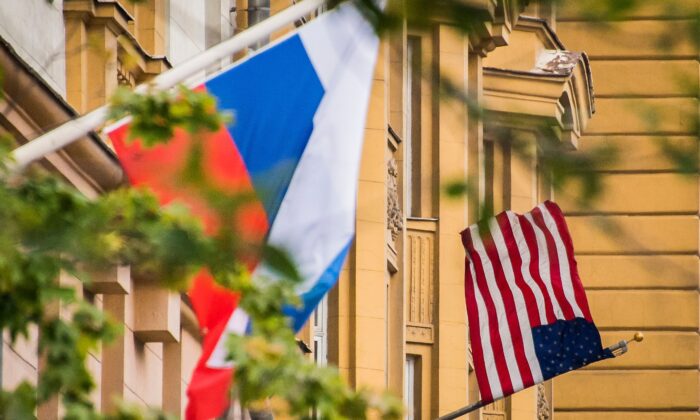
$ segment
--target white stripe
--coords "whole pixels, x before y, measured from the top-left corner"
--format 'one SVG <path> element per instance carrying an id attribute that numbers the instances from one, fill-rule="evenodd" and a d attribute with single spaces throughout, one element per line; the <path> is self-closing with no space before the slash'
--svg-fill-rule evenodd
<path id="1" fill-rule="evenodd" d="M 529 221 L 535 233 L 538 249 L 540 278 L 541 278 L 546 288 L 551 301 L 554 314 L 556 319 L 564 320 L 565 318 L 563 312 L 555 295 L 550 272 L 550 264 L 546 239 L 543 233 L 537 225 L 532 217 L 531 213 L 525 213 L 523 216 Z"/>
<path id="2" fill-rule="evenodd" d="M 305 150 L 299 161 L 269 233 L 268 243 L 285 250 L 296 265 L 303 280 L 297 290 L 300 296 L 312 289 L 329 266 L 354 235 L 355 221 L 355 209 L 361 150 L 374 68 L 379 41 L 372 28 L 353 5 L 347 4 L 321 16 L 302 28 L 299 34 L 309 58 L 325 90 L 324 95 L 314 116 L 314 127 Z M 280 274 L 261 264 L 252 275 L 276 279 Z M 225 333 L 216 347 L 225 339 Z"/>
<path id="3" fill-rule="evenodd" d="M 326 90 L 337 89 L 337 84 L 340 80 L 339 76 L 345 77 L 349 75 L 364 85 L 367 67 L 373 72 L 379 41 L 374 29 L 355 6 L 348 2 L 329 12 L 322 15 L 303 27 L 298 32 L 310 60 L 322 84 Z M 350 102 L 347 106 L 356 108 L 361 104 Z"/>
<path id="4" fill-rule="evenodd" d="M 495 306 L 497 315 L 497 321 L 499 326 L 498 330 L 500 334 L 507 367 L 513 388 L 518 390 L 523 389 L 522 378 L 519 371 L 514 349 L 510 327 L 507 321 L 506 311 L 501 294 L 495 281 L 495 276 L 492 264 L 489 259 L 479 234 L 479 230 L 477 225 L 472 225 L 470 229 L 473 245 L 481 260 L 485 276 L 485 282 Z"/>
<path id="5" fill-rule="evenodd" d="M 309 291 L 332 262 L 354 235 L 356 197 L 359 174 L 359 167 L 372 78 L 378 45 L 378 39 L 371 28 L 357 10 L 349 5 L 324 15 L 301 30 L 300 35 L 310 59 L 326 90 L 314 118 L 314 129 L 296 169 L 269 234 L 268 243 L 286 250 L 296 264 L 303 281 L 299 287 L 299 294 Z M 269 276 L 275 275 L 261 266 L 259 272 Z"/>
<path id="6" fill-rule="evenodd" d="M 491 340 L 488 313 L 483 298 L 476 282 L 476 275 L 473 262 L 470 268 L 475 294 L 477 309 L 479 320 L 479 333 L 480 335 L 485 368 L 486 373 L 493 398 L 497 399 L 503 396 L 503 392 L 497 371 Z"/>
<path id="7" fill-rule="evenodd" d="M 535 347 L 525 301 L 524 297 L 520 289 L 517 285 L 511 261 L 500 226 L 497 223 L 495 218 L 491 218 L 490 223 L 491 233 L 507 282 L 506 282 L 513 296 L 519 325 L 521 332 L 523 342 L 524 352 L 535 384 L 542 381 L 542 372 L 535 351 Z M 520 389 L 513 389 L 516 392 Z"/>
<path id="8" fill-rule="evenodd" d="M 576 317 L 584 318 L 584 316 L 575 298 L 568 257 L 565 245 L 562 240 L 556 223 L 546 206 L 541 203 L 538 207 L 542 212 L 545 225 L 553 236 L 559 261 L 559 268 L 563 291 L 566 298 L 573 310 Z"/>
<path id="9" fill-rule="evenodd" d="M 513 212 L 508 211 L 507 214 L 519 252 L 522 261 L 521 268 L 521 273 L 525 282 L 532 291 L 536 301 L 540 321 L 540 325 L 546 325 L 548 322 L 546 316 L 546 310 L 544 297 L 540 288 L 531 276 L 529 268 L 531 261 L 531 255 L 518 218 Z"/>
<path id="10" fill-rule="evenodd" d="M 249 320 L 248 314 L 242 308 L 236 308 L 229 319 L 227 325 L 222 334 L 206 365 L 211 368 L 218 368 L 220 369 L 233 367 L 233 362 L 227 359 L 227 355 L 228 353 L 225 345 L 228 334 L 243 335 L 246 331 Z"/>

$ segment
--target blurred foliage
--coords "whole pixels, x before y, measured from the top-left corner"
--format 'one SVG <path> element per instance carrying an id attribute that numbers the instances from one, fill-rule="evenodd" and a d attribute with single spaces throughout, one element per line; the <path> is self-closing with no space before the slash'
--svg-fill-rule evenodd
<path id="1" fill-rule="evenodd" d="M 0 210 L 0 328 L 8 334 L 11 344 L 22 338 L 29 339 L 32 325 L 38 330 L 40 355 L 43 364 L 37 387 L 24 382 L 13 390 L 0 390 L 0 418 L 16 419 L 33 418 L 37 405 L 59 396 L 67 419 L 94 419 L 107 418 L 96 412 L 90 397 L 96 386 L 85 364 L 90 352 L 96 351 L 100 343 L 109 343 L 119 332 L 119 327 L 109 320 L 103 312 L 82 299 L 75 288 L 60 279 L 73 275 L 89 285 L 88 271 L 98 270 L 118 264 L 144 265 L 155 275 L 168 281 L 169 287 L 184 283 L 189 272 L 204 261 L 202 257 L 213 248 L 195 221 L 184 214 L 160 208 L 154 197 L 144 191 L 128 189 L 116 190 L 91 201 L 51 176 L 44 174 L 30 175 L 20 180 L 7 176 L 4 166 L 0 180 L 0 199 L 4 203 Z M 199 253 L 183 253 L 175 247 L 184 246 L 206 251 Z M 3 163 L 7 158 L 8 149 L 6 145 L 0 152 Z M 170 239 L 175 236 L 184 237 L 184 242 L 173 243 Z M 121 410 L 113 418 L 130 418 Z"/>
<path id="2" fill-rule="evenodd" d="M 294 287 L 300 280 L 296 268 L 283 251 L 245 242 L 235 223 L 221 223 L 217 231 L 204 233 L 201 221 L 190 216 L 182 203 L 161 207 L 154 196 L 142 189 L 122 188 L 90 200 L 49 174 L 37 171 L 20 178 L 9 176 L 4 166 L 0 168 L 0 308 L 0 329 L 7 332 L 11 343 L 30 336 L 32 325 L 38 329 L 40 358 L 44 361 L 37 387 L 25 382 L 13 390 L 0 391 L 0 418 L 33 418 L 37 405 L 59 396 L 67 419 L 162 419 L 166 415 L 123 406 L 110 417 L 97 412 L 89 397 L 96 388 L 85 361 L 100 343 L 109 343 L 120 331 L 104 314 L 79 296 L 75 288 L 61 279 L 68 276 L 83 282 L 89 289 L 90 275 L 117 265 L 131 265 L 134 275 L 160 280 L 165 287 L 184 291 L 192 275 L 206 268 L 219 283 L 242 294 L 239 305 L 250 315 L 254 329 L 250 336 L 231 338 L 231 354 L 237 368 L 236 391 L 241 404 L 253 406 L 271 397 L 286 402 L 274 409 L 304 419 L 313 407 L 326 418 L 363 418 L 373 412 L 386 419 L 399 419 L 402 409 L 401 401 L 388 396 L 377 397 L 365 391 L 353 392 L 335 369 L 319 367 L 301 354 L 288 320 L 283 314 L 283 306 L 298 303 Z M 131 135 L 152 146 L 167 141 L 178 127 L 191 133 L 193 141 L 182 176 L 183 187 L 196 192 L 222 220 L 233 220 L 251 198 L 250 193 L 223 190 L 208 178 L 202 159 L 201 142 L 203 134 L 216 130 L 226 118 L 216 111 L 214 99 L 205 93 L 179 88 L 175 94 L 153 93 L 142 95 L 121 91 L 112 98 L 111 117 L 131 116 Z M 250 259 L 261 260 L 280 276 L 275 281 L 263 279 L 252 280 L 245 266 Z M 0 152 L 0 161 L 7 162 L 11 142 L 5 141 Z"/>
<path id="3" fill-rule="evenodd" d="M 58 279 L 69 274 L 89 286 L 91 274 L 115 265 L 132 265 L 136 273 L 161 280 L 165 287 L 183 291 L 192 275 L 206 268 L 219 283 L 241 293 L 240 306 L 252 317 L 252 334 L 228 337 L 227 346 L 237 371 L 232 395 L 245 406 L 308 419 L 312 407 L 321 418 L 366 418 L 369 412 L 388 419 L 401 417 L 401 402 L 395 398 L 352 390 L 333 368 L 320 367 L 301 355 L 282 307 L 298 302 L 294 289 L 300 278 L 294 265 L 281 249 L 265 248 L 244 241 L 234 223 L 223 223 L 213 235 L 205 234 L 201 222 L 189 216 L 186 207 L 175 204 L 162 209 L 153 195 L 143 190 L 123 188 L 90 200 L 46 173 L 36 172 L 19 179 L 8 176 L 4 166 L 0 166 L 0 283 L 0 329 L 8 333 L 11 343 L 30 336 L 30 330 L 37 327 L 44 366 L 37 386 L 24 382 L 12 390 L 0 390 L 0 418 L 33 419 L 38 404 L 60 397 L 67 419 L 166 419 L 166 414 L 122 405 L 112 416 L 97 413 L 89 398 L 96 387 L 85 365 L 89 353 L 119 334 L 119 327 Z M 147 147 L 166 142 L 178 128 L 196 137 L 215 130 L 232 117 L 218 113 L 214 99 L 205 93 L 179 87 L 175 92 L 150 92 L 144 95 L 120 88 L 112 99 L 110 115 L 113 119 L 131 115 L 131 138 L 140 138 Z M 562 147 L 557 138 L 543 127 L 539 147 L 533 151 L 505 132 L 495 140 L 511 150 L 515 159 L 537 159 L 541 171 L 556 189 L 565 189 L 577 184 L 581 203 L 592 203 L 602 190 L 601 170 L 620 155 L 613 147 L 574 153 Z M 492 16 L 474 2 L 459 0 L 390 0 L 383 10 L 372 0 L 359 0 L 364 14 L 382 34 L 402 28 L 405 21 L 413 31 L 433 31 L 437 22 L 447 23 L 467 35 Z M 250 193 L 224 191 L 208 179 L 201 160 L 201 143 L 193 142 L 182 178 L 184 187 L 197 192 L 223 220 L 231 220 L 251 199 Z M 604 26 L 648 4 L 643 0 L 588 0 L 565 2 L 587 18 Z M 697 148 L 680 147 L 662 138 L 658 149 L 674 163 L 680 172 L 698 175 Z M 447 77 L 438 75 L 440 99 L 464 102 L 471 118 L 485 118 L 479 103 Z M 700 46 L 700 18 L 696 9 L 682 25 L 658 37 L 659 45 L 688 41 Z M 448 195 L 478 199 L 477 182 L 460 179 L 443 186 Z M 278 279 L 251 279 L 244 262 L 260 258 L 280 275 Z M 658 109 L 638 109 L 650 125 L 660 124 Z M 6 163 L 12 142 L 5 135 L 0 143 L 0 160 Z M 677 1 L 655 3 L 671 15 L 677 13 Z M 493 214 L 488 203 L 482 203 L 481 216 Z M 565 0 L 551 1 L 560 7 Z"/>
<path id="4" fill-rule="evenodd" d="M 130 127 L 130 137 L 140 139 L 146 147 L 167 141 L 172 138 L 176 127 L 182 128 L 191 133 L 217 131 L 221 124 L 230 121 L 228 117 L 217 112 L 216 103 L 214 98 L 202 91 L 191 90 L 184 86 L 179 86 L 175 94 L 171 92 L 152 92 L 146 95 L 139 94 L 127 88 L 119 88 L 112 97 L 110 109 L 110 118 L 115 119 L 119 116 L 131 115 Z"/>

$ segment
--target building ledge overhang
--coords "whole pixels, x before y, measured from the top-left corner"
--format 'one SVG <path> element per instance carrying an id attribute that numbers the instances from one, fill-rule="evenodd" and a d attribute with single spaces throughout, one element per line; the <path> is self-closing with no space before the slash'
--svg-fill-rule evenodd
<path id="1" fill-rule="evenodd" d="M 469 9 L 474 19 L 469 25 L 468 38 L 471 52 L 484 56 L 498 47 L 508 44 L 510 34 L 517 23 L 521 13 L 530 0 L 462 0 L 461 6 Z M 446 16 L 438 18 L 438 23 L 448 25 L 455 24 L 453 16 Z"/>
<path id="2" fill-rule="evenodd" d="M 0 127 L 10 133 L 20 145 L 69 120 L 78 116 L 77 112 L 55 91 L 23 60 L 19 56 L 9 43 L 0 38 L 0 66 L 3 70 L 4 77 L 1 88 L 3 96 L 0 102 Z M 51 154 L 41 161 L 44 166 L 59 173 L 84 193 L 89 195 L 112 189 L 122 184 L 124 177 L 122 169 L 113 153 L 95 132 L 83 138 L 58 152 Z"/>
<path id="3" fill-rule="evenodd" d="M 134 18 L 124 7 L 114 0 L 64 0 L 64 17 L 69 18 L 76 18 L 92 24 L 102 24 L 118 37 L 118 57 L 120 61 L 129 63 L 129 69 L 134 75 L 138 81 L 144 81 L 172 67 L 166 56 L 151 54 L 144 49 L 133 34 L 133 26 Z"/>
<path id="4" fill-rule="evenodd" d="M 555 133 L 561 142 L 575 148 L 582 133 L 595 110 L 593 87 L 589 62 L 585 53 L 567 51 L 544 19 L 521 16 L 511 38 L 510 46 L 498 49 L 487 57 L 484 69 L 484 94 L 485 124 L 509 127 L 530 129 L 535 128 L 545 129 Z"/>

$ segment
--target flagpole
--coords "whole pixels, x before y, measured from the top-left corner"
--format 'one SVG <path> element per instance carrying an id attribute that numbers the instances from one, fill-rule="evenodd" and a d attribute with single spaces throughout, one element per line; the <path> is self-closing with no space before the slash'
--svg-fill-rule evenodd
<path id="1" fill-rule="evenodd" d="M 487 405 L 482 401 L 477 402 L 461 408 L 438 418 L 437 420 L 452 420 L 474 411 Z"/>
<path id="2" fill-rule="evenodd" d="M 230 56 L 269 36 L 273 33 L 309 14 L 327 2 L 329 0 L 304 0 L 270 17 L 246 30 L 195 56 L 167 71 L 162 73 L 150 81 L 142 84 L 135 88 L 135 92 L 142 93 L 166 90 L 188 78 L 195 75 L 220 60 Z M 100 126 L 106 121 L 109 108 L 105 105 L 75 119 L 69 121 L 58 127 L 15 149 L 12 154 L 13 161 L 8 164 L 11 172 L 20 172 L 30 163 L 62 148 L 83 137 Z"/>
<path id="3" fill-rule="evenodd" d="M 644 339 L 644 335 L 640 332 L 636 332 L 632 339 L 628 340 L 623 340 L 606 348 L 609 351 L 616 357 L 628 352 L 628 345 L 632 342 L 642 342 Z M 462 416 L 485 406 L 486 404 L 480 401 L 461 408 L 438 418 L 437 420 L 452 420 Z"/>

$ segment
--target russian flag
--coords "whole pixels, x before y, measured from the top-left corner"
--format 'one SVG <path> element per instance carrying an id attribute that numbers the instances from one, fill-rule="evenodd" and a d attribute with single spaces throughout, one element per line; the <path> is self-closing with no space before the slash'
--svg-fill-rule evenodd
<path id="1" fill-rule="evenodd" d="M 356 191 L 363 134 L 378 43 L 376 34 L 354 5 L 346 4 L 320 16 L 291 35 L 229 68 L 196 87 L 215 96 L 220 110 L 234 113 L 233 123 L 203 137 L 201 146 L 207 173 L 217 186 L 235 192 L 254 192 L 255 199 L 235 221 L 245 240 L 272 245 L 286 250 L 296 264 L 303 280 L 298 292 L 304 305 L 289 312 L 297 331 L 302 326 L 321 299 L 335 283 L 354 236 Z M 225 332 L 243 333 L 248 325 L 248 316 L 237 307 L 238 296 L 216 285 L 208 274 L 197 275 L 189 294 L 203 334 L 203 350 L 188 389 L 187 419 L 208 419 L 220 415 L 227 406 L 232 369 L 225 359 Z M 215 231 L 221 222 L 207 209 L 206 202 L 185 187 L 179 178 L 193 139 L 180 130 L 169 143 L 145 149 L 139 140 L 127 141 L 129 125 L 127 121 L 106 129 L 132 186 L 149 187 L 164 205 L 176 200 L 186 203 L 204 222 L 208 231 Z M 254 262 L 249 264 L 253 275 L 275 276 L 274 272 Z"/>

